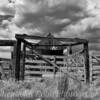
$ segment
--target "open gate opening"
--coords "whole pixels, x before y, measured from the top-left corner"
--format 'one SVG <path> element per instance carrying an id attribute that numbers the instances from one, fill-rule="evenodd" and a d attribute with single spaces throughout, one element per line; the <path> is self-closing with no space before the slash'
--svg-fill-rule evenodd
<path id="1" fill-rule="evenodd" d="M 90 73 L 89 69 L 90 71 L 89 60 L 88 44 L 88 41 L 84 39 L 74 38 L 58 38 L 52 37 L 49 33 L 48 37 L 35 36 L 23 34 L 24 35 L 16 34 L 16 36 L 15 36 L 17 40 L 16 51 L 16 59 L 15 72 L 15 76 L 16 80 L 24 80 L 25 63 L 26 52 L 27 52 L 26 48 L 29 48 L 33 53 L 34 54 L 40 58 L 44 61 L 50 64 L 55 67 L 58 71 L 59 69 L 59 68 L 56 63 L 57 62 L 52 62 L 44 57 L 43 57 L 41 53 L 37 51 L 36 47 L 41 47 L 46 46 L 47 48 L 56 49 L 54 48 L 58 47 L 62 48 L 69 47 L 69 54 L 73 54 L 73 52 L 72 47 L 80 45 L 82 45 L 83 49 L 82 52 L 84 56 L 85 73 L 86 77 L 85 76 L 86 80 L 86 83 L 89 83 L 90 79 Z M 45 44 L 41 43 L 41 40 L 46 40 L 50 43 L 49 44 Z M 57 42 L 59 41 L 63 43 L 61 44 L 53 44 L 53 41 L 57 41 Z M 34 41 L 39 40 L 40 42 L 40 44 L 35 43 L 33 40 L 36 40 Z M 51 51 L 48 53 L 53 54 Z M 62 52 L 58 52 L 59 55 Z M 21 64 L 21 60 L 22 62 L 22 67 Z M 31 40 L 31 42 L 28 41 Z"/>
<path id="2" fill-rule="evenodd" d="M 1 58 L 0 64 L 1 66 L 0 67 L 3 78 L 6 77 L 6 79 L 9 75 L 10 73 L 10 77 L 14 77 L 12 78 L 16 77 L 14 75 L 15 71 L 14 73 L 15 65 L 15 55 L 16 57 L 15 53 L 16 55 L 15 51 L 16 45 L 16 41 L 14 40 L 0 40 L 0 47 L 3 48 L 8 47 L 12 47 L 13 50 L 10 50 L 9 52 L 11 56 L 10 58 L 5 58 L 4 56 L 2 57 Z M 7 51 L 6 49 L 7 53 L 4 54 L 6 55 L 8 53 L 8 49 Z M 8 72 L 11 71 L 11 73 Z M 6 76 L 5 77 L 5 75 L 6 75 Z"/>

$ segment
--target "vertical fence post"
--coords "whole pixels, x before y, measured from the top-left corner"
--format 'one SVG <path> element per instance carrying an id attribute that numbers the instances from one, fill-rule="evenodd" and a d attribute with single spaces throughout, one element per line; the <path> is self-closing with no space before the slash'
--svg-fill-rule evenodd
<path id="1" fill-rule="evenodd" d="M 92 83 L 93 82 L 92 80 L 93 78 L 92 77 L 93 71 L 92 73 L 93 69 L 93 62 L 92 58 L 93 52 L 91 52 L 89 53 L 90 65 L 90 82 Z"/>
<path id="2" fill-rule="evenodd" d="M 72 46 L 69 46 L 69 54 L 72 54 Z"/>
<path id="3" fill-rule="evenodd" d="M 88 46 L 88 42 L 84 43 L 84 53 L 85 63 L 85 67 L 86 79 L 86 80 L 87 85 L 90 81 L 90 71 L 89 58 L 89 54 L 88 50 L 89 52 Z"/>
<path id="4" fill-rule="evenodd" d="M 12 60 L 11 63 L 12 68 L 11 77 L 14 78 L 15 78 L 15 70 L 16 58 L 16 42 L 13 46 L 12 58 L 10 59 Z"/>
<path id="5" fill-rule="evenodd" d="M 16 52 L 16 60 L 15 73 L 15 78 L 18 82 L 20 78 L 20 61 L 21 49 L 21 40 L 19 39 L 17 39 Z"/>
<path id="6" fill-rule="evenodd" d="M 25 61 L 26 49 L 26 43 L 23 44 L 23 49 L 22 58 L 21 71 L 21 80 L 24 80 L 25 66 Z"/>

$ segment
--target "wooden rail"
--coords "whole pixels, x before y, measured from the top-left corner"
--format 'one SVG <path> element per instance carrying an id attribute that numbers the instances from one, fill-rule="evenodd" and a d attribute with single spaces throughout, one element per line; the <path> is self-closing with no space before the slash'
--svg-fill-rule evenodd
<path id="1" fill-rule="evenodd" d="M 0 46 L 15 46 L 13 45 L 17 42 L 14 40 L 0 40 Z"/>
<path id="2" fill-rule="evenodd" d="M 30 76 L 29 71 L 31 74 L 38 74 L 39 75 L 41 73 L 42 75 L 43 73 L 48 73 L 48 72 L 50 73 L 49 71 L 46 70 L 53 69 L 53 66 L 45 66 L 45 65 L 44 66 L 42 64 L 46 64 L 46 62 L 44 60 L 27 60 L 27 58 L 26 58 L 26 63 L 29 63 L 26 65 L 26 67 L 28 71 L 27 71 Z M 62 61 L 56 61 L 56 63 L 58 65 L 58 64 L 63 64 L 64 65 L 64 59 L 66 58 L 64 56 L 55 56 L 55 58 L 60 58 L 60 59 L 63 59 Z M 42 55 L 42 57 L 45 57 L 43 59 L 49 60 L 45 58 L 50 58 L 50 59 L 53 59 L 54 58 L 54 56 L 47 56 L 47 55 Z M 71 70 L 72 69 L 72 70 L 76 70 L 79 69 L 84 71 L 84 67 L 80 67 L 80 68 L 75 67 L 75 68 L 73 67 L 73 68 L 69 68 Z M 59 70 L 61 70 L 63 72 L 67 73 L 67 72 L 65 72 L 65 68 L 64 67 L 59 67 L 57 66 L 57 68 L 59 68 Z M 28 67 L 30 69 L 30 68 L 33 68 L 33 71 L 31 71 L 31 72 L 28 70 Z M 40 71 L 34 71 L 35 69 L 37 69 L 37 68 L 40 69 Z M 34 65 L 32 66 L 32 63 L 34 64 L 35 63 L 39 64 L 39 65 Z M 44 71 L 41 72 L 42 69 L 46 69 Z M 74 76 L 71 74 L 70 78 L 72 76 Z M 82 81 L 84 77 L 82 77 Z M 35 53 L 37 55 L 36 51 Z M 32 54 L 31 54 L 31 57 L 32 57 Z M 31 64 L 28 66 L 28 64 Z M 83 74 L 85 74 L 84 72 Z M 68 74 L 69 76 L 70 74 Z M 52 63 L 52 62 L 49 62 Z M 52 73 L 53 71 L 51 72 Z M 67 68 L 67 66 L 66 67 Z M 72 77 L 72 78 L 74 78 Z M 34 56 L 34 55 L 33 56 Z M 40 56 L 39 56 L 40 57 Z M 54 65 L 55 66 L 55 65 Z M 72 72 L 73 73 L 73 72 Z M 85 80 L 85 79 L 84 80 Z"/>
<path id="3" fill-rule="evenodd" d="M 32 39 L 39 40 L 43 40 L 52 39 L 48 37 L 35 36 L 29 35 L 23 34 L 25 35 L 18 34 L 17 33 L 15 37 L 19 39 Z M 55 40 L 62 41 L 73 42 L 77 42 L 75 43 L 79 42 L 80 44 L 85 43 L 88 41 L 86 39 L 72 38 L 54 38 L 56 37 L 52 38 Z"/>

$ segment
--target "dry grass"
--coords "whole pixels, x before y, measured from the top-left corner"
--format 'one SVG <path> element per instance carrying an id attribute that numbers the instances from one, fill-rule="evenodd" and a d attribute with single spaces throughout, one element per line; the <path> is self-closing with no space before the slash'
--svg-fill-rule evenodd
<path id="1" fill-rule="evenodd" d="M 74 80 L 72 85 L 71 82 L 69 86 L 68 82 L 69 84 L 69 79 L 64 75 L 63 75 L 59 78 L 46 78 L 42 81 L 41 82 L 37 80 L 31 81 L 27 81 L 21 82 L 23 81 L 17 82 L 15 82 L 15 81 L 11 79 L 7 81 L 8 80 L 4 80 L 0 81 L 0 100 L 36 100 L 38 98 L 42 98 L 42 100 L 65 100 L 63 97 L 67 98 L 66 99 L 67 100 L 100 100 L 100 97 L 99 98 L 100 92 L 100 81 L 96 82 L 96 84 L 91 86 L 83 85 L 80 89 L 80 85 L 76 82 L 75 83 Z M 99 99 L 97 99 L 98 97 Z M 73 85 L 74 84 L 76 85 Z"/>

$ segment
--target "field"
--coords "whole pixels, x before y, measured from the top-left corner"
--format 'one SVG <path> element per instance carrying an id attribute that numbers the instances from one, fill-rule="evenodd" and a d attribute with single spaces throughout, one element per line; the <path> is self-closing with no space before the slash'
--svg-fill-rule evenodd
<path id="1" fill-rule="evenodd" d="M 13 79 L 5 80 L 1 80 L 0 83 L 0 100 L 100 100 L 100 81 L 99 81 L 94 84 L 88 85 L 82 84 L 76 83 L 78 82 L 71 80 L 69 83 L 69 79 L 64 75 L 60 76 L 62 77 L 48 78 L 39 79 L 35 79 L 28 81 L 29 80 L 25 81 L 21 81 L 17 82 Z"/>

